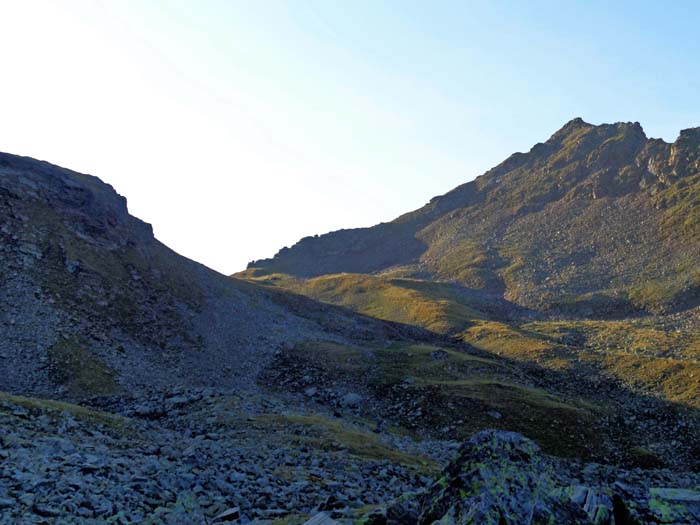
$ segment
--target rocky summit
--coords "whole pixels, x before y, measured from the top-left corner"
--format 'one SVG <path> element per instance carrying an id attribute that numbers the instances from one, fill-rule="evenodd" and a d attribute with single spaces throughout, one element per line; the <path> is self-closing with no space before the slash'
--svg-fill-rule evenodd
<path id="1" fill-rule="evenodd" d="M 673 144 L 647 137 L 639 123 L 590 125 L 578 117 L 526 153 L 515 153 L 493 169 L 393 221 L 368 228 L 345 230 L 303 239 L 290 248 L 284 248 L 272 259 L 253 261 L 248 266 L 260 273 L 278 273 L 307 278 L 340 273 L 385 274 L 435 280 L 446 280 L 531 309 L 585 315 L 619 316 L 641 311 L 672 311 L 700 305 L 700 277 L 693 263 L 700 251 L 697 200 L 700 195 L 700 128 L 683 130 Z"/>
<path id="2" fill-rule="evenodd" d="M 699 256 L 700 131 L 686 129 L 673 144 L 648 138 L 636 122 L 594 126 L 576 118 L 530 152 L 515 154 L 490 171 L 390 223 L 307 238 L 229 278 L 171 251 L 154 237 L 152 227 L 129 214 L 125 198 L 99 179 L 29 158 L 0 153 L 0 523 L 344 525 L 700 524 L 700 276 L 694 264 Z"/>

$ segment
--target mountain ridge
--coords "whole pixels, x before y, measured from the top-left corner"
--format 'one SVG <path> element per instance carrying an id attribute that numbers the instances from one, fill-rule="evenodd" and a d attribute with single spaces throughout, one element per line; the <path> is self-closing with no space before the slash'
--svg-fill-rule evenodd
<path id="1" fill-rule="evenodd" d="M 639 310 L 664 311 L 696 305 L 698 276 L 689 267 L 675 273 L 677 281 L 664 286 L 674 290 L 670 297 L 660 297 L 661 291 L 641 289 L 632 274 L 651 270 L 651 282 L 664 279 L 663 268 L 650 268 L 661 259 L 660 265 L 688 265 L 689 251 L 697 251 L 700 231 L 686 215 L 698 213 L 697 198 L 700 193 L 700 127 L 682 130 L 674 143 L 647 137 L 639 122 L 591 125 L 578 118 L 569 121 L 546 141 L 535 145 L 526 153 L 517 153 L 473 180 L 429 201 L 425 206 L 373 227 L 345 230 L 305 238 L 271 258 L 250 262 L 247 268 L 269 273 L 282 273 L 304 278 L 341 273 L 380 273 L 403 267 L 404 274 L 458 282 L 464 286 L 492 292 L 525 307 L 546 310 L 568 308 L 571 302 L 590 303 L 591 294 L 599 296 L 600 304 L 582 306 L 581 311 L 592 308 L 606 315 L 613 309 L 627 314 Z M 612 269 L 630 241 L 639 245 L 641 262 L 630 268 Z M 557 273 L 558 286 L 543 285 L 536 267 L 549 265 L 547 277 Z M 601 219 L 614 237 L 612 241 L 592 237 Z M 558 229 L 569 235 L 565 248 L 551 234 Z M 463 264 L 476 253 L 486 254 L 484 264 Z M 562 275 L 572 261 L 582 267 L 573 276 Z M 581 287 L 592 274 L 597 275 L 597 283 Z M 644 232 L 639 227 L 644 221 L 651 221 Z M 593 249 L 599 258 L 589 261 Z M 541 238 L 534 239 L 531 232 L 540 232 Z M 657 253 L 660 245 L 669 253 Z M 627 233 L 637 239 L 625 239 Z M 557 254 L 548 263 L 549 254 Z"/>

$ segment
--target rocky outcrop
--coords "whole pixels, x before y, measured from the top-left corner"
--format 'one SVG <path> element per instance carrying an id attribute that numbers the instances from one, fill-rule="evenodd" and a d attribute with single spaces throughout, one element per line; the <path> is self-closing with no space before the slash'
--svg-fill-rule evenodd
<path id="1" fill-rule="evenodd" d="M 652 486 L 661 479 L 640 472 L 608 471 L 606 476 L 591 476 L 589 468 L 585 486 L 568 465 L 546 458 L 533 442 L 517 433 L 491 430 L 478 433 L 461 447 L 455 459 L 448 465 L 443 476 L 424 494 L 401 498 L 386 510 L 385 517 L 378 522 L 387 525 L 548 525 L 552 524 L 603 525 L 690 524 L 700 521 L 700 488 L 696 485 L 672 488 Z M 669 475 L 663 480 L 673 484 L 673 475 Z"/>
<path id="2" fill-rule="evenodd" d="M 425 503 L 419 516 L 419 524 L 431 524 L 447 518 L 455 523 L 504 524 L 538 524 L 557 523 L 585 523 L 585 514 L 555 491 L 556 486 L 553 482 L 537 446 L 519 434 L 508 432 L 487 432 L 478 434 L 467 444 L 460 449 L 458 456 L 448 467 L 443 478 L 436 482 L 425 497 Z"/>
<path id="3" fill-rule="evenodd" d="M 425 251 L 425 244 L 415 238 L 415 225 L 387 223 L 370 228 L 346 229 L 324 235 L 304 238 L 291 248 L 282 248 L 273 258 L 250 262 L 248 268 L 262 267 L 271 272 L 277 271 L 307 277 L 331 273 L 347 272 L 356 273 L 370 273 L 389 267 L 413 261 Z"/>

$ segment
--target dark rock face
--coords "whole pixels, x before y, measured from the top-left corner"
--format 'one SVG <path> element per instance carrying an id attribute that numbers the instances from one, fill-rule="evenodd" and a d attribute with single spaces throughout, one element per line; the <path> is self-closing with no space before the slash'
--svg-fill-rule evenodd
<path id="1" fill-rule="evenodd" d="M 339 272 L 370 273 L 388 267 L 409 262 L 425 251 L 425 245 L 414 236 L 415 226 L 391 223 L 376 226 L 372 228 L 365 228 L 342 230 L 321 236 L 307 237 L 301 240 L 293 248 L 283 248 L 271 259 L 250 262 L 248 267 L 263 267 L 272 272 L 277 271 L 307 277 Z"/>
<path id="2" fill-rule="evenodd" d="M 629 486 L 621 483 L 616 483 L 613 488 L 613 512 L 615 525 L 631 525 L 653 523 L 671 523 L 675 524 L 700 523 L 700 491 L 696 490 L 652 487 L 647 490 Z"/>
<path id="3" fill-rule="evenodd" d="M 658 312 L 683 309 L 700 303 L 700 278 L 690 267 L 700 253 L 700 231 L 697 202 L 700 195 L 700 128 L 684 130 L 674 144 L 647 138 L 639 123 L 591 125 L 578 118 L 526 153 L 517 153 L 486 173 L 394 221 L 371 228 L 341 231 L 304 239 L 271 259 L 251 263 L 258 271 L 285 273 L 302 277 L 349 272 L 376 273 L 399 265 L 404 273 L 457 282 L 470 289 L 480 289 L 529 308 L 590 316 L 626 315 L 639 310 Z"/>
<path id="4" fill-rule="evenodd" d="M 585 486 L 561 463 L 557 464 L 544 456 L 533 442 L 518 433 L 488 430 L 478 433 L 460 448 L 456 458 L 445 469 L 444 476 L 423 494 L 399 499 L 387 509 L 383 523 L 390 525 L 457 525 L 543 525 L 558 524 L 603 525 L 684 524 L 697 523 L 700 518 L 700 491 L 696 488 L 662 488 L 652 486 L 649 480 L 638 474 L 633 486 L 626 481 L 636 475 L 619 470 L 615 475 L 626 480 L 607 484 L 604 476 L 587 479 L 597 484 Z"/>

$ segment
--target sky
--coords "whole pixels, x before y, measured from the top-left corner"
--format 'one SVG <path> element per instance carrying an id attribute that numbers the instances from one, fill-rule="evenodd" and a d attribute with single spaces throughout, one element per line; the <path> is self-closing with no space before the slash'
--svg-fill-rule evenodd
<path id="1" fill-rule="evenodd" d="M 157 237 L 176 251 L 226 274 L 244 269 L 250 260 L 268 257 L 305 236 L 388 221 L 477 176 L 516 151 L 527 151 L 576 116 L 593 123 L 639 120 L 648 135 L 674 141 L 680 129 L 700 126 L 700 44 L 697 29 L 700 1 L 526 1 L 232 0 L 0 1 L 0 151 L 30 156 L 102 178 L 128 199 L 130 213 L 152 224 Z"/>

